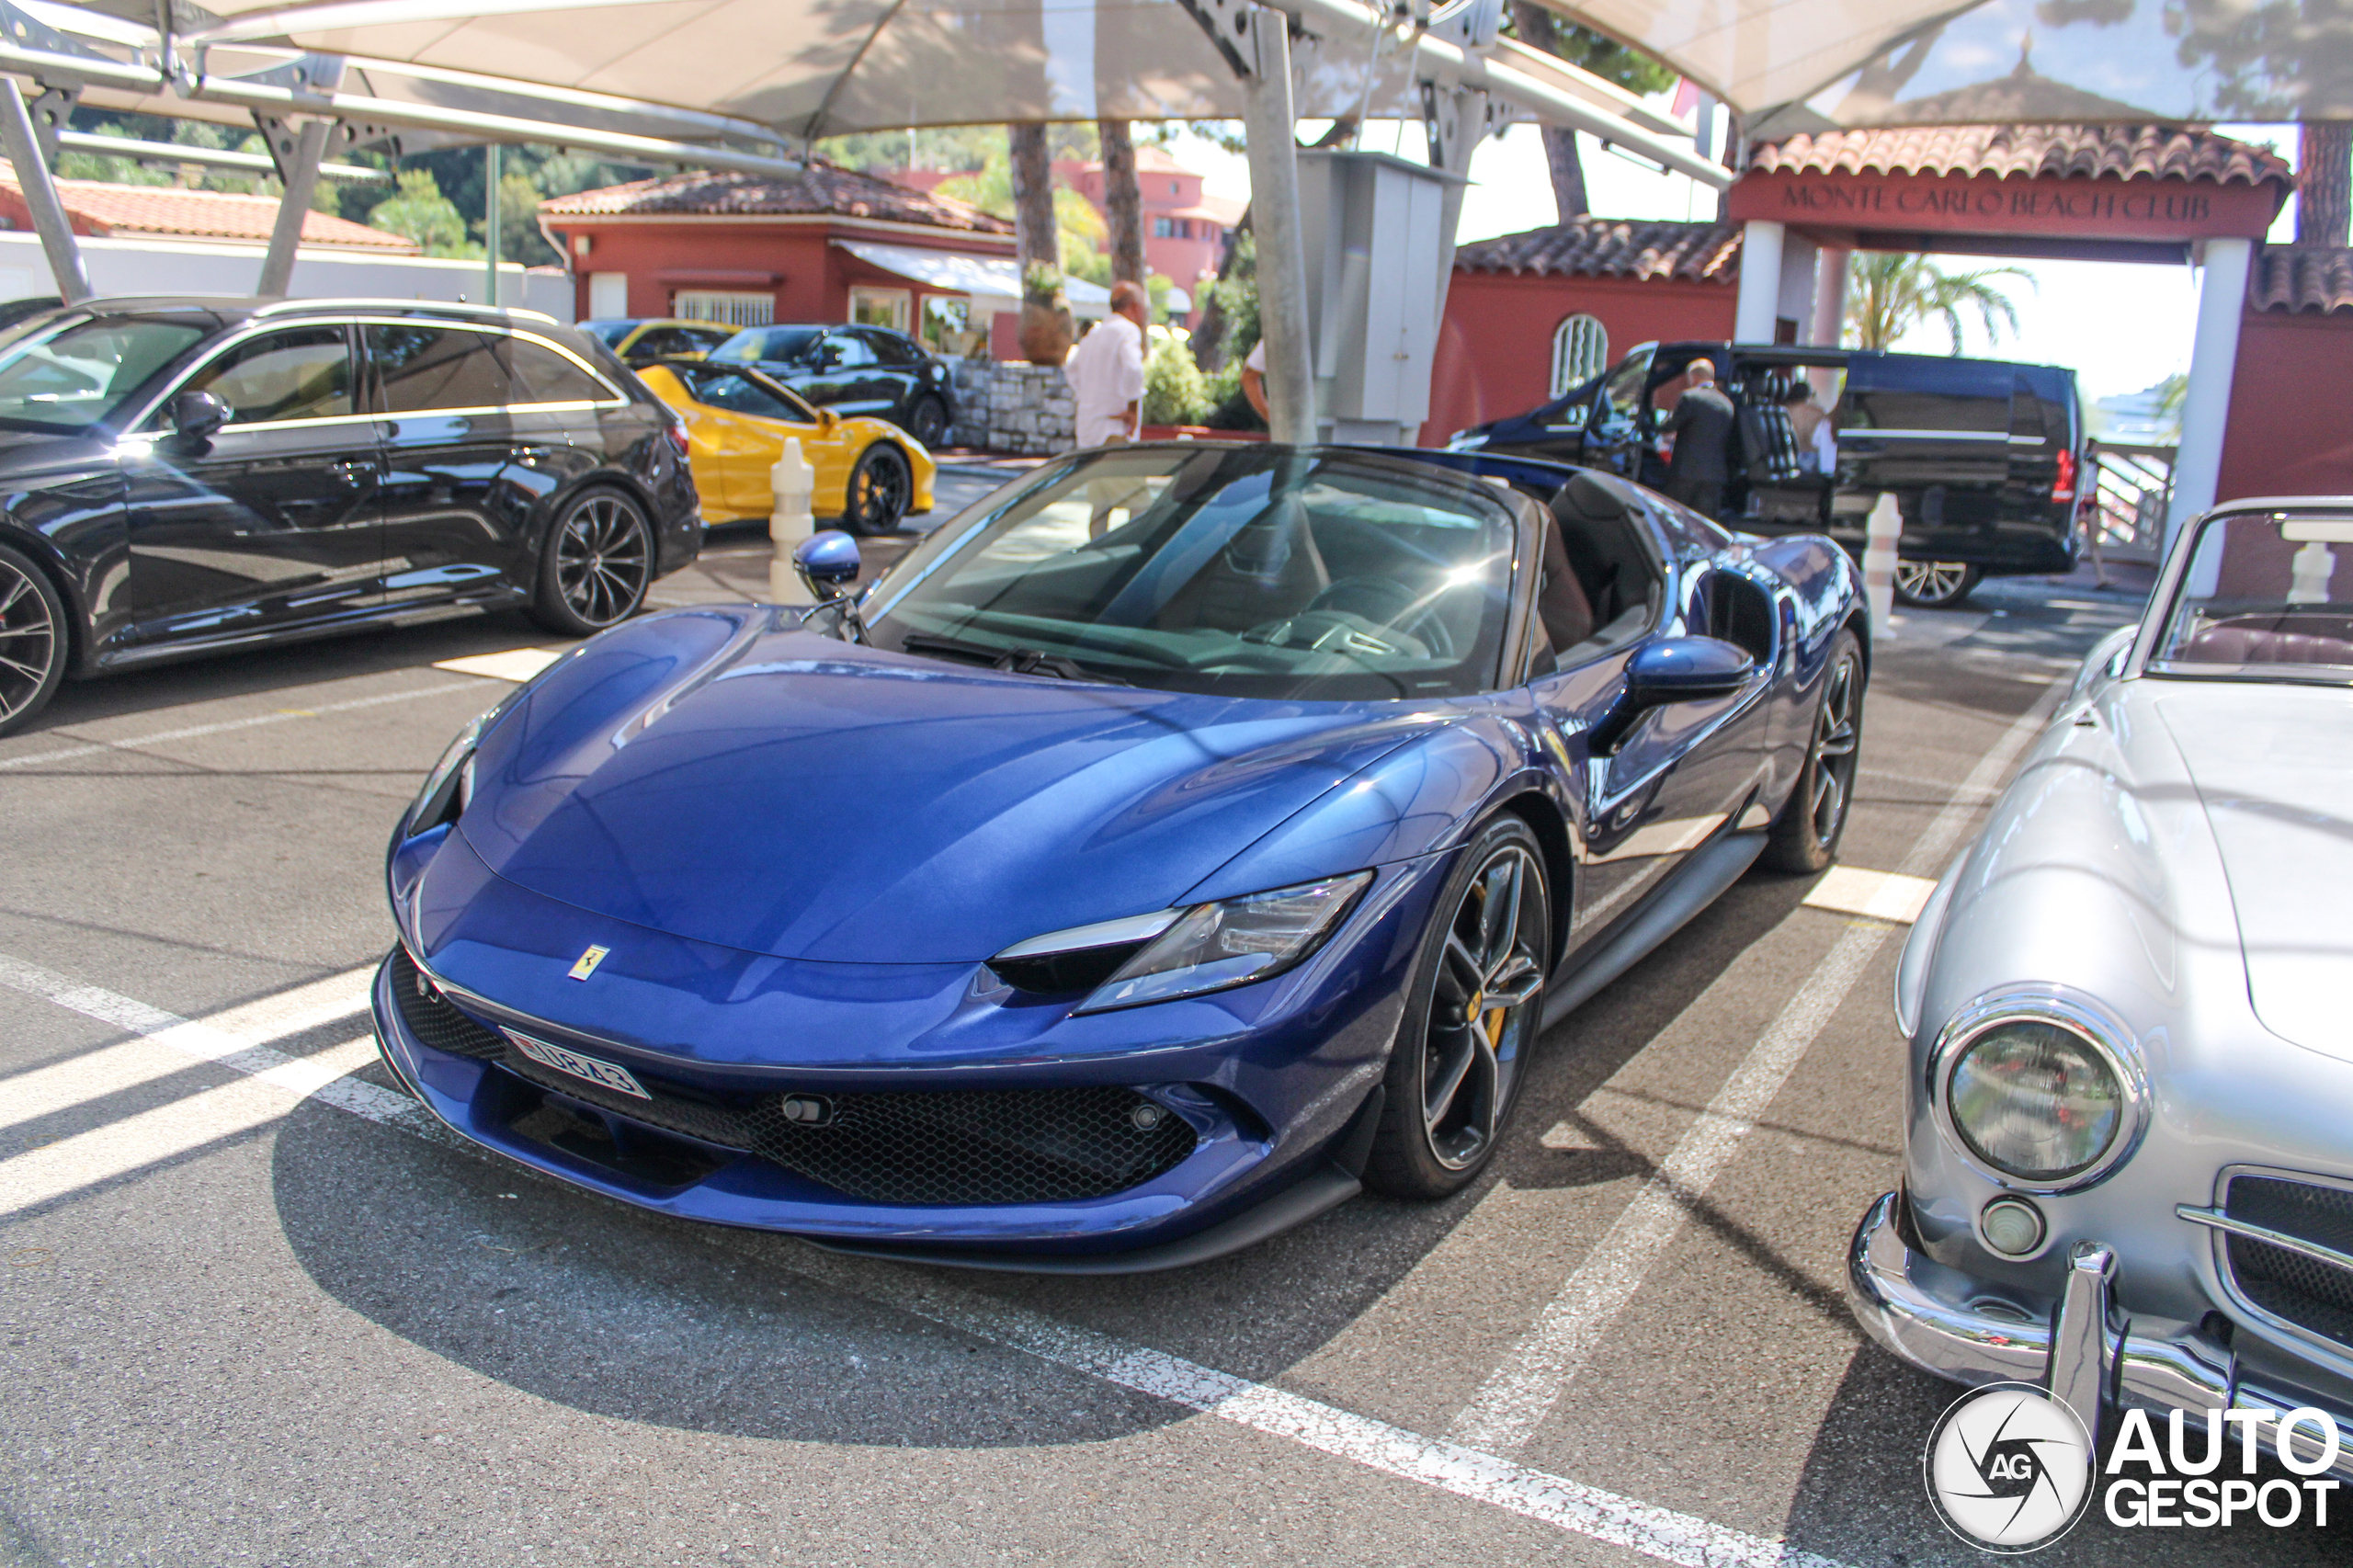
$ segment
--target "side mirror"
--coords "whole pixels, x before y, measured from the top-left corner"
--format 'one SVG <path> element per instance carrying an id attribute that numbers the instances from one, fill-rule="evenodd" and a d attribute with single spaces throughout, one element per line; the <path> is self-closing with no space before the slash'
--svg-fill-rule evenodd
<path id="1" fill-rule="evenodd" d="M 210 392 L 183 392 L 172 402 L 171 415 L 175 434 L 181 441 L 193 445 L 206 441 L 231 419 L 233 411 L 223 400 Z"/>
<path id="2" fill-rule="evenodd" d="M 1756 675 L 1756 662 L 1746 651 L 1722 640 L 1701 636 L 1669 637 L 1646 643 L 1632 655 L 1625 668 L 1626 693 L 1591 733 L 1589 744 L 1597 754 L 1612 751 L 1638 720 L 1651 710 L 1675 703 L 1730 696 L 1741 690 Z"/>
<path id="3" fill-rule="evenodd" d="M 795 548 L 793 559 L 794 569 L 813 597 L 821 604 L 848 596 L 856 583 L 862 564 L 856 540 L 845 531 L 829 529 L 819 531 Z"/>
<path id="4" fill-rule="evenodd" d="M 830 431 L 839 423 L 839 416 L 829 408 L 821 406 L 816 408 L 819 426 L 823 430 Z"/>

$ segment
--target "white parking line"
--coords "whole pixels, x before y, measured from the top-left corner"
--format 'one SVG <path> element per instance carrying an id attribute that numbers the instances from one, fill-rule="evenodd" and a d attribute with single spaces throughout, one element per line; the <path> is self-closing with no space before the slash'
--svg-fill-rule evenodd
<path id="1" fill-rule="evenodd" d="M 846 1258 L 804 1246 L 793 1272 L 845 1292 L 1232 1424 L 1286 1439 L 1362 1466 L 1687 1568 L 1843 1568 L 1836 1562 L 1770 1540 L 1553 1475 L 1088 1330 L 881 1262 Z M 278 1120 L 307 1094 L 377 1121 L 446 1142 L 460 1142 L 407 1097 L 339 1076 L 374 1059 L 373 1040 L 361 1040 L 297 1059 L 249 1041 L 273 1028 L 278 1039 L 344 1015 L 369 971 L 360 969 L 195 1022 L 1 955 L 0 983 L 142 1036 L 143 1045 L 235 1068 L 250 1076 L 0 1162 L 0 1216 Z M 15 1086 L 91 1059 L 85 1056 L 0 1081 L 0 1119 L 6 1119 Z M 218 1027 L 233 1022 L 253 1032 L 241 1037 Z"/>
<path id="2" fill-rule="evenodd" d="M 1845 931 L 1699 1118 L 1545 1308 L 1511 1354 L 1494 1370 L 1449 1428 L 1455 1438 L 1497 1452 L 1515 1453 L 1536 1431 L 1681 1233 L 1689 1210 L 1701 1200 L 1893 930 L 1877 925 Z M 1975 814 L 1981 793 L 2005 778 L 2015 757 L 2040 729 L 2067 689 L 2054 683 L 1986 752 L 1905 857 L 1905 875 L 1938 869 Z"/>
<path id="3" fill-rule="evenodd" d="M 563 655 L 563 650 L 528 647 L 436 662 L 431 668 L 517 683 L 528 681 Z"/>
<path id="4" fill-rule="evenodd" d="M 243 719 L 159 732 L 127 739 L 83 744 L 58 750 L 0 758 L 0 770 L 67 760 L 106 752 L 132 751 L 165 742 L 193 738 L 411 700 L 479 687 L 475 681 L 443 684 L 327 704 L 306 710 L 280 710 Z"/>
<path id="5" fill-rule="evenodd" d="M 1837 865 L 1824 874 L 1802 901 L 1806 906 L 1909 925 L 1915 922 L 1937 885 L 1933 879 Z"/>

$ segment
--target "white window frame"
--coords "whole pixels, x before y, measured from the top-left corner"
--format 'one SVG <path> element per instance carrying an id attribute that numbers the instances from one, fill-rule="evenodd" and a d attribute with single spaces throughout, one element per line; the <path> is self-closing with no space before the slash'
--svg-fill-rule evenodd
<path id="1" fill-rule="evenodd" d="M 1551 377 L 1551 395 L 1556 397 L 1607 369 L 1608 363 L 1608 340 L 1606 326 L 1590 313 L 1579 312 L 1569 315 L 1558 324 L 1553 334 Z"/>
<path id="2" fill-rule="evenodd" d="M 679 290 L 673 292 L 671 315 L 674 319 L 708 322 L 736 327 L 760 327 L 775 324 L 775 298 L 772 292 L 756 292 L 703 290 Z"/>
<path id="3" fill-rule="evenodd" d="M 869 285 L 852 285 L 849 289 L 847 324 L 885 327 L 906 335 L 912 312 L 913 290 Z M 859 314 L 862 304 L 875 304 L 884 307 L 889 316 L 887 321 L 868 321 Z"/>

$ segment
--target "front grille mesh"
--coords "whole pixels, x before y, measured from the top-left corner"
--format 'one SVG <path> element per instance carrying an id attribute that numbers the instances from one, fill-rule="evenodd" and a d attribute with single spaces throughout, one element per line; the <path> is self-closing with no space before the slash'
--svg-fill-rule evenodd
<path id="1" fill-rule="evenodd" d="M 462 1013 L 426 980 L 403 949 L 392 959 L 393 995 L 411 1031 L 427 1047 L 496 1063 L 530 1084 L 637 1124 L 756 1155 L 851 1197 L 892 1204 L 969 1206 L 1082 1200 L 1131 1189 L 1174 1168 L 1195 1151 L 1196 1132 L 1184 1119 L 1131 1088 L 1105 1085 L 1019 1089 L 914 1090 L 831 1094 L 819 1097 L 828 1118 L 816 1123 L 786 1116 L 788 1094 L 716 1095 L 638 1074 L 652 1099 L 642 1099 L 556 1071 L 525 1056 L 500 1034 Z"/>
<path id="2" fill-rule="evenodd" d="M 2343 1344 L 2353 1346 L 2353 1271 L 2256 1238 L 2226 1233 L 2225 1249 L 2235 1287 L 2252 1304 L 2281 1319 Z M 2229 1183 L 2223 1210 L 2230 1218 L 2353 1255 L 2353 1192 L 2331 1187 L 2268 1176 L 2234 1176 Z"/>

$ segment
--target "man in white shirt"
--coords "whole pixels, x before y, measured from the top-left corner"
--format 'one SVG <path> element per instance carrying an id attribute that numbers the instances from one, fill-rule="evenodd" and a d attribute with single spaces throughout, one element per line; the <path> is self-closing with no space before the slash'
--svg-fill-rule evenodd
<path id="1" fill-rule="evenodd" d="M 1113 286 L 1110 297 L 1111 312 L 1081 340 L 1064 369 L 1075 396 L 1075 438 L 1079 448 L 1120 444 L 1134 439 L 1139 429 L 1141 399 L 1144 385 L 1144 329 L 1149 320 L 1148 296 L 1141 286 L 1125 280 Z"/>

